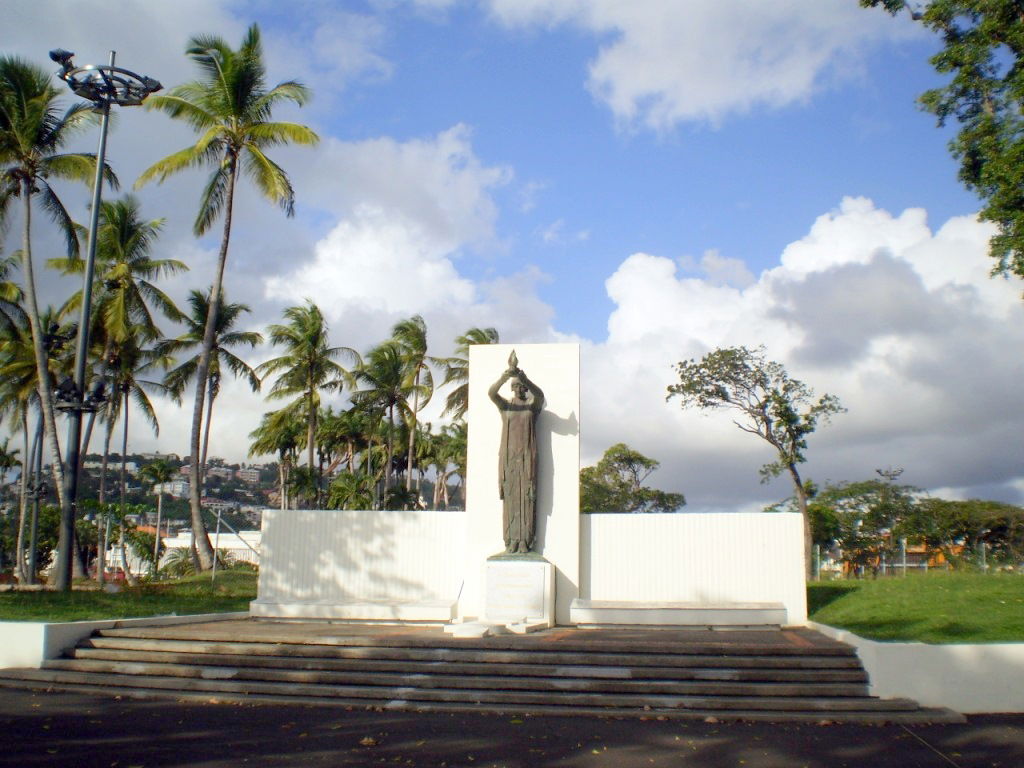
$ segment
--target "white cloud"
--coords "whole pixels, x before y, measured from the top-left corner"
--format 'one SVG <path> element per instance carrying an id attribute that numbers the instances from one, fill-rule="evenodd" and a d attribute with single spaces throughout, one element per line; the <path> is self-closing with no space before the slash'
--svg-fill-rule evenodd
<path id="1" fill-rule="evenodd" d="M 772 458 L 769 447 L 735 428 L 726 412 L 704 416 L 663 401 L 673 377 L 672 364 L 721 346 L 766 344 L 768 354 L 818 391 L 836 393 L 850 410 L 811 438 L 806 476 L 822 481 L 861 479 L 880 466 L 904 466 L 906 482 L 926 487 L 957 486 L 963 494 L 1013 494 L 1020 477 L 1019 444 L 1024 418 L 1012 404 L 1024 369 L 1024 311 L 1017 284 L 988 278 L 987 242 L 993 229 L 968 217 L 954 218 L 931 233 L 923 211 L 911 209 L 895 217 L 863 199 L 847 199 L 835 210 L 817 219 L 806 236 L 785 249 L 778 265 L 741 290 L 715 280 L 681 276 L 672 260 L 639 252 L 626 259 L 606 283 L 614 304 L 607 341 L 584 348 L 584 398 L 586 413 L 584 457 L 592 462 L 611 443 L 623 440 L 663 462 L 660 484 L 687 493 L 693 508 L 717 508 L 785 497 L 790 492 L 784 478 L 767 488 L 758 488 L 757 468 Z"/>
<path id="2" fill-rule="evenodd" d="M 843 0 L 760 0 L 754 3 L 737 0 L 691 0 L 684 4 L 650 0 L 488 0 L 492 15 L 508 26 L 574 24 L 601 39 L 601 46 L 589 69 L 588 88 L 624 124 L 664 131 L 683 121 L 718 122 L 732 114 L 741 114 L 760 106 L 778 108 L 801 102 L 834 79 L 847 76 L 856 68 L 864 46 L 874 40 L 912 35 L 911 26 Z"/>

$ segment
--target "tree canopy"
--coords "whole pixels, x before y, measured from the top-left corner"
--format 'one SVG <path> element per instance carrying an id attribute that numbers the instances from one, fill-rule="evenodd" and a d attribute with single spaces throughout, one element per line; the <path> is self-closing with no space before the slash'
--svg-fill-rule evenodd
<path id="1" fill-rule="evenodd" d="M 979 217 L 996 225 L 997 232 L 990 242 L 990 255 L 995 259 L 994 274 L 1014 274 L 1024 278 L 1024 70 L 1021 59 L 1024 54 L 1024 11 L 1019 0 L 930 0 L 921 3 L 904 0 L 860 0 L 863 7 L 883 7 L 893 15 L 906 10 L 913 19 L 941 36 L 943 46 L 929 61 L 939 74 L 951 76 L 946 85 L 926 91 L 918 98 L 922 108 L 935 115 L 941 127 L 952 118 L 961 128 L 950 144 L 951 155 L 960 162 L 959 179 L 985 202 Z"/>
<path id="2" fill-rule="evenodd" d="M 766 482 L 786 471 L 791 477 L 799 510 L 804 517 L 806 566 L 810 574 L 812 541 L 807 509 L 808 493 L 797 466 L 806 461 L 807 437 L 814 432 L 820 422 L 828 422 L 831 416 L 845 411 L 836 395 L 824 394 L 815 402 L 812 389 L 802 382 L 791 377 L 782 364 L 766 359 L 764 346 L 753 350 L 741 346 L 715 349 L 700 360 L 682 361 L 675 366 L 680 381 L 668 387 L 667 400 L 678 397 L 683 408 L 693 407 L 704 410 L 727 408 L 741 415 L 734 422 L 739 429 L 759 437 L 775 449 L 776 459 L 760 467 L 762 482 Z"/>
<path id="3" fill-rule="evenodd" d="M 607 448 L 602 458 L 595 466 L 582 468 L 580 472 L 580 505 L 582 513 L 616 512 L 625 513 L 665 513 L 678 511 L 686 502 L 683 494 L 657 490 L 643 486 L 644 481 L 660 466 L 660 462 L 647 457 L 622 442 Z"/>

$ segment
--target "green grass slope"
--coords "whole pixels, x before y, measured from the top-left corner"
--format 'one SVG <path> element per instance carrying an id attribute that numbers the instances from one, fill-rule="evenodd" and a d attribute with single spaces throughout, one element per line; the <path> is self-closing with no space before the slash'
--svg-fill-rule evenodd
<path id="1" fill-rule="evenodd" d="M 932 572 L 871 580 L 819 582 L 808 586 L 808 608 L 811 620 L 848 630 L 867 638 L 892 641 L 915 641 L 940 644 L 961 643 L 1024 642 L 1024 576 L 1010 573 L 988 574 L 964 572 Z"/>
<path id="2" fill-rule="evenodd" d="M 248 610 L 249 602 L 256 597 L 257 575 L 250 571 L 220 571 L 213 582 L 209 573 L 168 581 L 123 588 L 117 592 L 75 590 L 69 593 L 30 591 L 0 593 L 0 621 L 48 621 L 52 622 L 140 617 L 175 614 L 180 615 Z"/>

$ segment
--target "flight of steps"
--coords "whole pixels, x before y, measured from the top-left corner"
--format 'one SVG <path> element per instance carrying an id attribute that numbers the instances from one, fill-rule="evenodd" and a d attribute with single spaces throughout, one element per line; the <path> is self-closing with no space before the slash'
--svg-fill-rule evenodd
<path id="1" fill-rule="evenodd" d="M 556 629 L 534 635 L 455 639 L 436 632 L 382 633 L 349 632 L 335 627 L 333 633 L 304 636 L 292 626 L 245 634 L 222 626 L 215 632 L 191 631 L 187 626 L 100 630 L 40 669 L 0 669 L 0 686 L 86 691 L 136 697 L 168 697 L 208 701 L 287 702 L 424 711 L 464 711 L 759 720 L 906 723 L 962 721 L 961 716 L 947 710 L 924 710 L 911 700 L 869 697 L 866 674 L 852 648 L 805 629 L 768 633 L 693 632 L 659 636 L 652 632 Z"/>

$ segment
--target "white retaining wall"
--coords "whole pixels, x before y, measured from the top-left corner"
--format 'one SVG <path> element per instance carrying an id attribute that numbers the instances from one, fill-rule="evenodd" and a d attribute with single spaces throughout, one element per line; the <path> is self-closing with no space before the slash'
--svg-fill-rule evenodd
<path id="1" fill-rule="evenodd" d="M 782 602 L 787 608 L 787 624 L 802 624 L 807 617 L 803 559 L 803 533 L 801 515 L 786 513 L 681 513 L 673 514 L 581 514 L 581 597 L 588 600 L 719 603 Z"/>
<path id="2" fill-rule="evenodd" d="M 921 643 L 881 642 L 863 638 L 850 632 L 814 622 L 807 622 L 810 627 L 838 640 L 854 646 L 870 678 L 870 694 L 882 697 L 905 697 L 914 699 L 925 706 L 946 707 L 965 714 L 1024 712 L 1024 689 L 1021 682 L 1024 671 L 1024 643 L 953 645 L 934 645 Z"/>
<path id="3" fill-rule="evenodd" d="M 25 667 L 38 668 L 43 660 L 59 657 L 65 649 L 74 647 L 78 641 L 90 635 L 96 630 L 147 626 L 163 626 L 245 618 L 248 614 L 244 612 L 201 614 L 182 616 L 164 616 L 130 619 L 100 620 L 50 623 L 40 622 L 0 622 L 0 668 Z"/>
<path id="4" fill-rule="evenodd" d="M 642 515 L 620 514 L 579 515 L 580 586 L 578 596 L 573 584 L 571 595 L 592 600 L 725 603 L 780 602 L 786 606 L 788 624 L 802 624 L 807 617 L 802 562 L 802 529 L 799 514 L 709 514 L 683 513 Z M 460 600 L 459 615 L 478 616 L 475 603 L 467 600 L 463 584 L 482 572 L 486 556 L 466 546 L 469 513 L 458 511 L 417 511 L 267 510 L 264 514 L 259 593 L 253 612 L 270 616 L 257 605 L 338 605 L 371 602 L 410 603 Z M 556 623 L 567 624 L 569 618 L 557 616 Z M 329 618 L 328 613 L 306 614 Z"/>
<path id="5" fill-rule="evenodd" d="M 454 604 L 462 585 L 465 515 L 462 511 L 269 510 L 263 511 L 260 573 L 257 603 L 334 605 L 371 601 L 406 603 L 445 600 Z"/>

